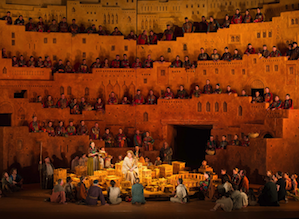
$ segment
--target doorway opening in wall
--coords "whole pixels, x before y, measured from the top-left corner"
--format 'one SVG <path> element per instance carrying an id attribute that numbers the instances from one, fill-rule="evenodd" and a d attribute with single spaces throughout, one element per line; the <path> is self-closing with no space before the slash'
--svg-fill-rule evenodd
<path id="1" fill-rule="evenodd" d="M 263 97 L 264 95 L 264 88 L 253 88 L 255 89 L 251 89 L 251 96 L 254 97 L 255 97 L 255 94 L 257 91 L 261 94 L 259 95 Z"/>
<path id="2" fill-rule="evenodd" d="M 174 127 L 176 131 L 176 136 L 174 136 L 174 142 L 173 161 L 179 161 L 186 162 L 186 167 L 190 167 L 191 170 L 196 169 L 200 167 L 201 163 L 205 158 L 205 154 L 206 144 L 211 134 L 212 125 L 201 125 L 183 126 L 175 125 Z"/>
<path id="3" fill-rule="evenodd" d="M 14 98 L 27 98 L 27 90 L 20 90 L 22 91 L 18 91 L 14 93 Z"/>
<path id="4" fill-rule="evenodd" d="M 264 138 L 272 138 L 274 137 L 270 134 L 268 133 L 264 135 Z"/>
<path id="5" fill-rule="evenodd" d="M 3 126 L 1 127 L 6 126 L 11 126 L 11 114 L 0 114 L 0 126 Z"/>

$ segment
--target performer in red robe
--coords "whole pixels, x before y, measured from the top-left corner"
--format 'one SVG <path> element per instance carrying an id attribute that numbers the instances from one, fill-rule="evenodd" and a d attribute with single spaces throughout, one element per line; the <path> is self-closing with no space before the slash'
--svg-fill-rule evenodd
<path id="1" fill-rule="evenodd" d="M 235 16 L 234 14 L 231 20 L 231 24 L 238 24 L 242 23 L 242 15 L 240 13 L 239 9 L 236 9 L 236 11 Z"/>
<path id="2" fill-rule="evenodd" d="M 271 103 L 269 107 L 268 106 L 267 110 L 273 110 L 282 109 L 282 102 L 279 98 L 279 96 L 275 96 L 275 98 L 273 102 L 274 103 Z"/>
<path id="3" fill-rule="evenodd" d="M 100 131 L 98 123 L 96 121 L 95 125 L 91 130 L 91 131 L 90 135 L 91 139 L 95 140 L 99 140 L 100 138 Z"/>
<path id="4" fill-rule="evenodd" d="M 29 124 L 29 132 L 38 132 L 40 131 L 40 127 L 37 121 L 37 116 L 33 115 L 32 119 L 34 120 Z"/>
<path id="5" fill-rule="evenodd" d="M 174 99 L 174 95 L 169 86 L 168 88 L 167 86 L 166 91 L 164 94 L 164 99 Z"/>
<path id="6" fill-rule="evenodd" d="M 115 98 L 115 93 L 113 92 L 112 91 L 108 100 L 108 104 L 110 105 L 114 105 L 118 104 L 118 101 L 116 97 Z"/>
<path id="7" fill-rule="evenodd" d="M 121 68 L 130 68 L 130 64 L 128 58 L 127 60 L 127 56 L 125 53 L 123 56 L 123 60 L 121 62 Z"/>
<path id="8" fill-rule="evenodd" d="M 269 92 L 271 91 L 269 89 L 267 86 L 265 89 L 264 99 L 264 103 L 265 102 L 271 103 L 273 100 L 273 94 Z"/>
<path id="9" fill-rule="evenodd" d="M 171 41 L 173 38 L 173 32 L 170 28 L 170 26 L 168 23 L 167 28 L 164 32 L 162 39 L 166 41 Z"/>
<path id="10" fill-rule="evenodd" d="M 138 40 L 139 41 L 137 41 L 139 45 L 149 44 L 148 43 L 148 39 L 147 32 L 145 29 L 142 34 L 139 35 Z"/>
<path id="11" fill-rule="evenodd" d="M 137 57 L 135 62 L 132 64 L 132 68 L 142 68 L 142 65 L 138 57 Z"/>
<path id="12" fill-rule="evenodd" d="M 134 105 L 140 105 L 144 103 L 144 99 L 142 95 L 141 96 L 141 92 L 138 88 L 137 93 L 134 98 Z"/>
<path id="13" fill-rule="evenodd" d="M 293 109 L 293 102 L 291 98 L 290 100 L 290 94 L 286 94 L 286 98 L 284 102 L 283 103 L 282 108 L 285 109 Z"/>
<path id="14" fill-rule="evenodd" d="M 69 103 L 68 102 L 66 98 L 65 99 L 65 94 L 63 93 L 62 92 L 61 97 L 58 101 L 57 103 L 57 107 L 62 109 L 67 108 Z"/>
<path id="15" fill-rule="evenodd" d="M 206 94 L 212 94 L 213 92 L 212 86 L 210 85 L 210 81 L 208 78 L 206 81 L 206 84 L 203 89 L 203 93 Z"/>
<path id="16" fill-rule="evenodd" d="M 121 66 L 120 56 L 118 55 L 116 55 L 116 59 L 112 61 L 111 66 L 111 68 L 120 68 Z"/>

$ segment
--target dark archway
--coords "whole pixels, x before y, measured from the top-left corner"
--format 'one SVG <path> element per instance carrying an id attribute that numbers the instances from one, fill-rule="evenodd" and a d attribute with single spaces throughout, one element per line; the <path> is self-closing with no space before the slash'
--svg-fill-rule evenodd
<path id="1" fill-rule="evenodd" d="M 268 133 L 264 135 L 264 138 L 272 138 L 274 137 L 270 134 Z"/>

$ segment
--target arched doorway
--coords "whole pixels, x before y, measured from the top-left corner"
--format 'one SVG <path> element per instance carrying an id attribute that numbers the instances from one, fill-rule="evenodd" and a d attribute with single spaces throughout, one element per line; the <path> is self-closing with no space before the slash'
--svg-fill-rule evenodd
<path id="1" fill-rule="evenodd" d="M 263 138 L 272 138 L 274 137 L 270 134 L 269 133 L 265 134 Z"/>

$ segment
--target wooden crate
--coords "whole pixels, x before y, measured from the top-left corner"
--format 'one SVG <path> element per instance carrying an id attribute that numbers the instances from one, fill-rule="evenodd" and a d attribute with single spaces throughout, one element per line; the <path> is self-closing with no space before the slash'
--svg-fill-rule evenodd
<path id="1" fill-rule="evenodd" d="M 110 187 L 110 181 L 113 180 L 116 182 L 115 186 L 118 187 L 122 186 L 121 185 L 121 177 L 120 177 L 114 175 L 110 175 L 112 176 L 107 176 L 105 179 L 106 184 L 106 188 Z"/>
<path id="2" fill-rule="evenodd" d="M 179 171 L 179 174 L 189 174 L 189 171 Z"/>
<path id="3" fill-rule="evenodd" d="M 173 175 L 173 167 L 172 165 L 164 164 L 157 167 L 160 169 L 160 177 L 164 177 L 165 178 L 170 176 Z"/>
<path id="4" fill-rule="evenodd" d="M 143 179 L 143 183 L 147 185 L 151 185 L 152 179 L 151 177 L 144 177 Z"/>
<path id="5" fill-rule="evenodd" d="M 184 170 L 185 168 L 185 162 L 174 161 L 172 162 L 173 170 L 173 174 L 178 174 L 179 172 Z"/>
<path id="6" fill-rule="evenodd" d="M 160 178 L 160 169 L 159 168 L 155 168 L 154 170 L 156 178 Z"/>
<path id="7" fill-rule="evenodd" d="M 131 182 L 129 181 L 121 181 L 121 187 L 124 188 L 130 188 L 131 186 Z"/>
<path id="8" fill-rule="evenodd" d="M 142 172 L 142 176 L 143 178 L 148 177 L 152 177 L 152 170 L 148 169 L 144 169 Z"/>
<path id="9" fill-rule="evenodd" d="M 115 175 L 116 175 L 116 173 L 115 169 L 111 168 L 107 168 L 109 169 L 106 169 L 107 173 L 108 176 Z"/>
<path id="10" fill-rule="evenodd" d="M 58 180 L 61 179 L 63 180 L 64 184 L 66 183 L 67 173 L 67 169 L 64 169 L 60 168 L 58 169 L 54 169 L 53 174 L 53 181 L 54 185 L 56 185 Z"/>
<path id="11" fill-rule="evenodd" d="M 87 166 L 76 166 L 75 168 L 75 172 L 77 176 L 87 176 Z"/>
<path id="12" fill-rule="evenodd" d="M 199 172 L 201 173 L 208 172 L 212 173 L 213 172 L 213 168 L 209 167 L 205 168 L 199 168 L 198 171 Z"/>
<path id="13" fill-rule="evenodd" d="M 99 171 L 94 171 L 94 176 L 97 176 L 100 183 L 103 183 L 104 182 L 106 177 L 107 177 L 107 171 L 97 170 Z"/>

